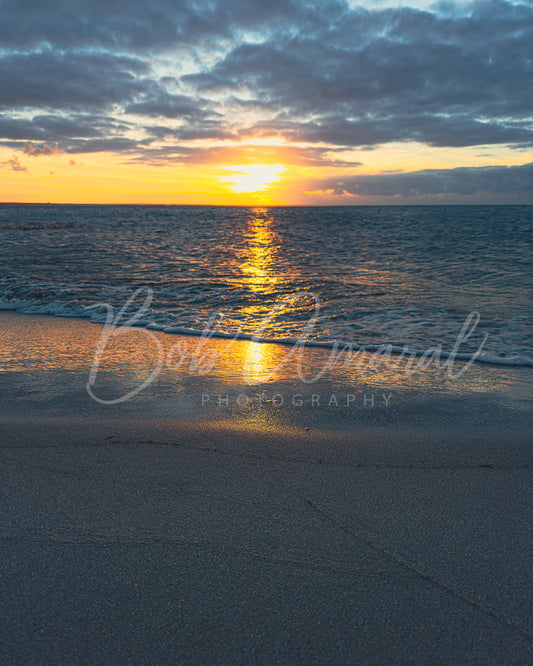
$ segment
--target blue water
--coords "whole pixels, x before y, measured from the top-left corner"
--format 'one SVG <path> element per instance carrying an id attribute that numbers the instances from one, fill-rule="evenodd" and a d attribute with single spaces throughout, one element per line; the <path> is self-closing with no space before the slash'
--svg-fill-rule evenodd
<path id="1" fill-rule="evenodd" d="M 86 309 L 98 303 L 108 303 L 119 309 L 138 288 L 144 288 L 128 311 L 138 310 L 150 288 L 154 299 L 138 324 L 169 332 L 201 332 L 218 312 L 218 332 L 224 334 L 242 333 L 280 341 L 299 337 L 313 314 L 318 313 L 315 324 L 305 335 L 312 341 L 327 343 L 339 341 L 375 348 L 386 344 L 421 352 L 438 347 L 450 351 L 469 313 L 479 312 L 479 322 L 469 339 L 461 344 L 460 352 L 472 354 L 483 344 L 480 360 L 506 364 L 533 365 L 533 338 L 531 324 L 533 206 L 237 208 L 225 207 L 0 205 L 0 309 L 74 317 L 88 317 L 97 322 L 105 321 L 105 307 Z M 286 298 L 299 292 L 300 296 L 291 301 Z"/>

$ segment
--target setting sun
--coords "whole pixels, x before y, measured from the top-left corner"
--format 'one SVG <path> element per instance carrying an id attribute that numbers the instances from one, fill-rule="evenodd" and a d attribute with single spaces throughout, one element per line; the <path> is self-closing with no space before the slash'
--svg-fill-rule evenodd
<path id="1" fill-rule="evenodd" d="M 224 168 L 235 173 L 221 178 L 222 182 L 230 184 L 234 192 L 239 193 L 250 193 L 262 191 L 268 188 L 274 183 L 279 181 L 281 177 L 281 173 L 285 172 L 285 166 L 279 163 L 270 165 L 264 164 L 236 165 L 225 167 Z"/>

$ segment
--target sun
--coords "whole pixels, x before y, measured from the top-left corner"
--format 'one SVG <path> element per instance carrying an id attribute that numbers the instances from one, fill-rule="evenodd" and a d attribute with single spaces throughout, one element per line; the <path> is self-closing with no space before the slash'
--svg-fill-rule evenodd
<path id="1" fill-rule="evenodd" d="M 236 165 L 224 167 L 227 170 L 234 172 L 231 175 L 221 178 L 221 181 L 230 184 L 234 192 L 239 193 L 252 193 L 262 191 L 269 188 L 272 184 L 279 181 L 285 169 L 284 165 L 278 163 L 276 164 L 260 164 Z"/>

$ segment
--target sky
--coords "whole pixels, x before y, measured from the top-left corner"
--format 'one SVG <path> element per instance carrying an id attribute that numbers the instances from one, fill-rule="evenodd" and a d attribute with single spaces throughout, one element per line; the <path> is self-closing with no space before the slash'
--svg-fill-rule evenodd
<path id="1" fill-rule="evenodd" d="M 494 204 L 533 203 L 533 0 L 461 2 L 318 0 L 0 0 L 0 202 L 268 205 Z"/>

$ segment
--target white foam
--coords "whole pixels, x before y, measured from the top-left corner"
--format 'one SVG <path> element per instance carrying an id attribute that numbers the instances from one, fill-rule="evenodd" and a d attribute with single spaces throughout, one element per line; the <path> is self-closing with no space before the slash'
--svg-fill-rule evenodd
<path id="1" fill-rule="evenodd" d="M 418 314 L 418 308 L 412 306 L 403 310 L 397 309 L 359 315 L 360 320 L 346 321 L 335 327 L 327 315 L 322 315 L 318 318 L 312 338 L 305 341 L 305 347 L 332 349 L 348 345 L 353 351 L 362 350 L 381 353 L 427 355 L 437 348 L 439 357 L 445 359 L 452 355 L 459 360 L 469 361 L 476 356 L 475 362 L 495 365 L 533 367 L 533 353 L 527 347 L 527 337 L 524 332 L 528 319 L 524 316 L 516 317 L 499 330 L 485 329 L 480 333 L 488 333 L 488 343 L 481 352 L 470 351 L 452 352 L 455 339 L 460 328 L 456 320 L 444 311 L 435 312 L 432 319 L 425 313 Z M 284 313 L 273 324 L 270 336 L 256 336 L 253 331 L 259 329 L 259 320 L 248 319 L 245 324 L 246 331 L 238 331 L 243 322 L 241 308 L 229 309 L 219 323 L 219 329 L 206 331 L 206 327 L 213 313 L 206 302 L 196 310 L 190 307 L 194 301 L 203 302 L 198 293 L 205 289 L 201 287 L 189 287 L 176 297 L 177 291 L 162 288 L 157 295 L 161 302 L 156 303 L 134 325 L 163 333 L 254 341 L 267 344 L 296 345 L 301 339 L 297 336 L 303 328 L 301 314 Z M 132 289 L 113 285 L 89 284 L 62 284 L 14 277 L 0 281 L 0 289 L 4 292 L 0 299 L 0 310 L 15 311 L 26 314 L 88 319 L 97 324 L 106 323 L 107 313 L 106 307 L 97 308 L 95 304 L 110 301 L 117 313 L 132 294 Z M 142 302 L 140 298 L 124 313 L 122 322 L 137 312 Z M 197 295 L 190 299 L 192 291 Z M 187 307 L 181 306 L 185 299 Z M 163 291 L 165 299 L 161 301 Z"/>

